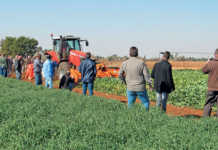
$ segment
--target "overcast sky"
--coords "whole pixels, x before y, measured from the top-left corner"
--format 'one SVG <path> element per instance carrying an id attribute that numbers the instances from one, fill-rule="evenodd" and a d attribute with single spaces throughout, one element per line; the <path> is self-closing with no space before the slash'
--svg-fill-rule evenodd
<path id="1" fill-rule="evenodd" d="M 22 35 L 35 38 L 39 41 L 39 44 L 44 48 L 52 48 L 52 44 L 50 34 L 58 35 L 63 34 L 65 35 L 70 34 L 76 35 L 89 40 L 90 46 L 85 51 L 90 51 L 96 55 L 108 56 L 113 54 L 122 55 L 128 55 L 128 50 L 130 46 L 137 46 L 141 56 L 153 57 L 158 56 L 159 51 L 165 50 L 186 52 L 190 51 L 194 53 L 203 52 L 207 53 L 212 52 L 218 47 L 218 0 L 131 0 L 34 0 L 9 0 L 1 1 L 0 10 L 0 38 L 7 36 L 20 36 Z"/>

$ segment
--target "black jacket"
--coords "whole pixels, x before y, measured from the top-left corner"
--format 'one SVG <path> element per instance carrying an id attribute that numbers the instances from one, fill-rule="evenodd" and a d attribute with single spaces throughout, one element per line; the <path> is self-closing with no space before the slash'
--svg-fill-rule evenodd
<path id="1" fill-rule="evenodd" d="M 175 90 L 175 87 L 172 74 L 172 68 L 171 64 L 167 61 L 162 60 L 162 61 L 159 62 L 155 64 L 154 68 L 153 68 L 151 76 L 154 80 L 154 88 L 156 91 L 162 93 L 160 92 L 165 92 L 170 93 Z"/>
<path id="2" fill-rule="evenodd" d="M 90 83 L 94 81 L 96 76 L 97 71 L 96 70 L 96 64 L 93 60 L 86 58 L 88 59 L 86 59 L 83 61 L 81 63 L 79 67 L 79 71 L 81 74 L 82 82 L 85 82 Z"/>
<path id="3" fill-rule="evenodd" d="M 22 71 L 22 67 L 21 60 L 16 59 L 15 62 L 14 66 L 15 64 L 15 71 L 21 72 Z"/>
<path id="4" fill-rule="evenodd" d="M 69 84 L 72 83 L 74 83 L 74 79 L 73 79 L 68 75 L 64 75 L 61 79 L 59 84 L 59 88 L 65 88 L 65 89 L 69 88 Z"/>

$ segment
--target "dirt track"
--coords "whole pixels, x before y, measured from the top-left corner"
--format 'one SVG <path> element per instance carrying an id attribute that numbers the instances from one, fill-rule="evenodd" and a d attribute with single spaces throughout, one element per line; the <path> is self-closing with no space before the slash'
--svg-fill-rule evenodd
<path id="1" fill-rule="evenodd" d="M 172 65 L 173 69 L 178 70 L 187 69 L 196 70 L 200 70 L 205 64 L 205 62 L 203 61 L 170 61 L 170 62 Z M 104 60 L 100 63 L 104 63 L 107 66 L 120 67 L 122 63 L 122 61 L 106 61 Z M 149 69 L 152 69 L 154 65 L 157 61 L 146 61 L 146 63 Z"/>
<path id="2" fill-rule="evenodd" d="M 169 114 L 171 116 L 178 116 L 187 117 L 191 116 L 196 117 L 201 117 L 203 113 L 203 111 L 201 110 L 188 107 L 179 107 L 169 104 L 167 104 L 167 114 Z M 124 96 L 120 96 L 112 95 L 105 93 L 94 91 L 94 95 L 96 96 L 103 97 L 109 99 L 119 100 L 120 102 L 127 103 L 127 98 Z M 82 89 L 77 88 L 76 87 L 73 91 L 77 93 L 82 93 Z M 151 106 L 155 106 L 155 102 L 153 101 L 150 102 Z M 136 102 L 139 103 L 141 102 L 137 99 Z"/>
<path id="3" fill-rule="evenodd" d="M 190 117 L 190 116 L 199 118 L 200 117 L 202 116 L 203 112 L 202 110 L 196 109 L 189 107 L 180 107 L 169 104 L 167 104 L 167 114 L 170 116 L 175 116 Z M 127 98 L 124 96 L 111 95 L 109 94 L 96 91 L 94 91 L 94 95 L 96 96 L 105 98 L 111 100 L 111 99 L 116 100 L 117 100 L 123 103 L 127 103 Z M 80 88 L 76 88 L 72 90 L 74 92 L 82 94 L 82 89 Z M 30 82 L 34 84 L 34 80 L 29 80 L 23 79 L 23 81 Z M 150 102 L 151 106 L 155 106 L 155 102 L 153 101 Z M 57 82 L 54 83 L 54 88 L 58 88 Z M 140 102 L 137 98 L 136 103 L 140 103 Z M 13 78 L 15 78 L 15 75 L 10 76 Z M 215 115 L 215 113 L 212 114 Z"/>

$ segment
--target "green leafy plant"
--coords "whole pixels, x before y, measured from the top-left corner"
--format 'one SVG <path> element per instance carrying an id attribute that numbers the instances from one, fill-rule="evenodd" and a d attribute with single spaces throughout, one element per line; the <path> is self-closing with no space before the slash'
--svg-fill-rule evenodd
<path id="1" fill-rule="evenodd" d="M 207 76 L 200 72 L 201 71 L 185 70 L 176 70 L 178 71 L 173 71 L 173 75 L 176 88 L 176 90 L 171 94 L 170 94 L 168 102 L 175 105 L 180 106 L 189 106 L 197 108 L 202 108 L 206 98 L 207 86 Z M 100 79 L 97 79 L 95 83 L 95 90 L 111 94 L 125 96 L 126 94 L 126 87 L 119 79 L 113 78 L 104 78 Z M 151 100 L 155 100 L 156 99 L 155 94 L 155 92 L 150 92 L 149 90 L 149 96 Z"/>

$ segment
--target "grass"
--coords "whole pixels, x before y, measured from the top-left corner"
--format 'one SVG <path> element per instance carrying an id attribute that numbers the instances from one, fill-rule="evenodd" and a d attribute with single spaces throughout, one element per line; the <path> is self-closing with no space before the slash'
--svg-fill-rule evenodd
<path id="1" fill-rule="evenodd" d="M 218 148 L 218 128 L 217 119 L 213 118 L 197 119 L 187 119 L 180 117 L 169 117 L 152 108 L 149 113 L 145 111 L 144 107 L 138 103 L 131 109 L 127 109 L 126 105 L 119 102 L 97 97 L 85 97 L 65 90 L 49 89 L 42 87 L 36 87 L 30 83 L 26 83 L 12 79 L 6 79 L 0 78 L 0 83 L 1 87 L 0 94 L 0 149 L 5 150 L 65 150 L 85 150 L 89 149 L 102 150 L 106 149 L 145 150 L 156 150 L 160 149 L 167 150 L 186 150 L 184 149 L 196 150 L 205 149 L 210 150 Z"/>

